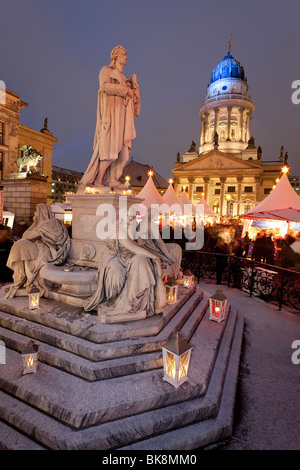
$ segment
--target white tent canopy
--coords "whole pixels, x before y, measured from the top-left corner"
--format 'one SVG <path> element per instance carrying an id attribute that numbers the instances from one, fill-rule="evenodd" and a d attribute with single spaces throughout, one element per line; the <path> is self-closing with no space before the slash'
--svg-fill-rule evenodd
<path id="1" fill-rule="evenodd" d="M 203 205 L 204 207 L 204 217 L 219 217 L 210 207 L 204 197 L 203 197 L 199 200 L 198 204 Z"/>
<path id="2" fill-rule="evenodd" d="M 192 214 L 195 214 L 196 212 L 196 210 L 190 199 L 189 199 L 187 194 L 185 190 L 184 190 L 181 195 L 179 199 L 182 205 L 191 205 Z"/>
<path id="3" fill-rule="evenodd" d="M 154 184 L 151 176 L 149 176 L 148 180 L 143 189 L 138 193 L 137 197 L 145 200 L 141 203 L 145 206 L 146 206 L 148 210 L 150 208 L 152 204 L 162 204 L 165 202 L 160 194 Z"/>
<path id="4" fill-rule="evenodd" d="M 174 204 L 179 204 L 182 210 L 182 212 L 184 208 L 181 201 L 180 200 L 177 196 L 171 183 L 170 183 L 168 188 L 164 195 L 163 196 L 164 203 L 169 205 L 170 207 Z"/>
<path id="5" fill-rule="evenodd" d="M 300 198 L 292 187 L 286 174 L 283 174 L 280 180 L 276 186 L 266 198 L 250 211 L 245 214 L 240 216 L 243 219 L 268 219 L 289 221 L 296 222 L 300 222 Z"/>

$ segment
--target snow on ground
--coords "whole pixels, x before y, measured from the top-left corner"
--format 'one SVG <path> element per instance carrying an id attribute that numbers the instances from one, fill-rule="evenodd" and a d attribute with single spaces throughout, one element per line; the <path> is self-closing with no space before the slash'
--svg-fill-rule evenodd
<path id="1" fill-rule="evenodd" d="M 293 313 L 284 306 L 280 312 L 277 307 L 255 297 L 251 297 L 246 293 L 223 285 L 219 286 L 213 284 L 199 283 L 200 287 L 209 295 L 213 294 L 219 287 L 227 297 L 232 306 L 238 309 L 239 314 L 245 318 L 245 326 L 242 357 L 237 395 L 234 430 L 233 438 L 225 443 L 214 448 L 229 450 L 300 450 L 300 365 L 292 364 L 291 355 L 296 351 L 290 347 L 294 340 L 300 340 L 300 313 Z"/>

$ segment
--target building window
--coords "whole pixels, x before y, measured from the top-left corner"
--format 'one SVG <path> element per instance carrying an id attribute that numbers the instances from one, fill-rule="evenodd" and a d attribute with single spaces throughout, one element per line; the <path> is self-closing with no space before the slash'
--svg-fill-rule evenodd
<path id="1" fill-rule="evenodd" d="M 0 180 L 4 179 L 3 178 L 3 152 L 0 152 Z"/>
<path id="2" fill-rule="evenodd" d="M 232 217 L 234 212 L 234 206 L 233 204 L 229 204 L 228 207 L 228 215 Z"/>
<path id="3" fill-rule="evenodd" d="M 231 140 L 235 140 L 235 129 L 232 129 L 231 132 Z"/>
<path id="4" fill-rule="evenodd" d="M 228 186 L 227 192 L 235 192 L 236 190 L 235 186 Z"/>
<path id="5" fill-rule="evenodd" d="M 0 143 L 1 145 L 4 144 L 4 123 L 2 122 L 0 122 Z"/>
<path id="6" fill-rule="evenodd" d="M 199 192 L 202 193 L 204 190 L 203 186 L 196 186 L 196 191 L 194 192 L 198 192 L 197 193 Z"/>
<path id="7" fill-rule="evenodd" d="M 220 138 L 221 140 L 225 140 L 225 131 L 223 128 L 220 133 Z"/>
<path id="8" fill-rule="evenodd" d="M 244 191 L 244 192 L 251 193 L 253 192 L 253 187 L 251 186 L 245 186 Z"/>
<path id="9" fill-rule="evenodd" d="M 272 188 L 264 188 L 264 193 L 265 195 L 270 194 Z"/>
<path id="10" fill-rule="evenodd" d="M 250 211 L 252 207 L 250 204 L 244 204 L 244 213 L 246 213 Z"/>
<path id="11" fill-rule="evenodd" d="M 216 188 L 215 191 L 215 195 L 219 195 L 221 190 L 219 189 L 221 188 Z"/>

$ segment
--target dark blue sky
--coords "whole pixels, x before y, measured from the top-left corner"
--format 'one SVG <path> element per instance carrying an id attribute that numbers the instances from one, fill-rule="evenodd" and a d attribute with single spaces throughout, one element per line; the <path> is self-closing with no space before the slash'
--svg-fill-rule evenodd
<path id="1" fill-rule="evenodd" d="M 200 127 L 199 110 L 203 101 L 212 70 L 226 53 L 229 34 L 233 34 L 232 55 L 243 64 L 248 81 L 250 95 L 256 108 L 252 120 L 252 132 L 256 144 L 262 147 L 264 160 L 277 159 L 282 144 L 289 153 L 289 162 L 293 174 L 300 175 L 299 143 L 300 125 L 300 105 L 291 104 L 292 82 L 300 79 L 300 42 L 299 38 L 300 0 L 234 0 L 220 1 L 184 0 L 0 0 L 0 77 L 9 89 L 19 94 L 30 106 L 21 112 L 21 124 L 41 130 L 45 116 L 49 119 L 49 128 L 59 140 L 54 149 L 52 164 L 84 172 L 91 158 L 95 125 L 99 69 L 109 63 L 110 52 L 115 45 L 122 44 L 128 51 L 128 60 L 124 71 L 127 76 L 136 73 L 140 87 L 142 104 L 140 117 L 136 119 L 137 138 L 133 142 L 132 156 L 139 162 L 151 164 L 165 178 L 171 177 L 177 152 L 183 153 L 189 149 L 192 139 L 199 145 Z"/>

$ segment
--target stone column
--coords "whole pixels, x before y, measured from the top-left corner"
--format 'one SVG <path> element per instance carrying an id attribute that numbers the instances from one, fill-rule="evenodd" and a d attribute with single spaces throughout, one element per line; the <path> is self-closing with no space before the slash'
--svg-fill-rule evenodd
<path id="1" fill-rule="evenodd" d="M 204 125 L 204 142 L 203 142 L 204 144 L 207 143 L 206 132 L 207 134 L 208 120 L 208 113 L 205 113 L 204 116 L 205 116 Z"/>
<path id="2" fill-rule="evenodd" d="M 247 114 L 247 131 L 246 142 L 248 143 L 249 140 L 251 136 L 250 125 L 252 116 L 251 115 L 250 110 Z"/>
<path id="3" fill-rule="evenodd" d="M 206 201 L 209 205 L 209 186 L 210 178 L 208 177 L 204 177 L 203 179 L 205 184 L 204 191 L 204 196 L 206 200 Z"/>
<path id="4" fill-rule="evenodd" d="M 255 176 L 255 203 L 258 204 L 256 203 L 260 202 L 260 191 L 261 177 L 259 176 Z"/>
<path id="5" fill-rule="evenodd" d="M 214 110 L 214 133 L 217 132 L 218 132 L 219 120 L 219 116 L 220 110 L 219 108 Z"/>
<path id="6" fill-rule="evenodd" d="M 243 142 L 244 141 L 243 130 L 244 118 L 243 113 L 244 115 L 244 109 L 242 108 L 239 109 L 240 115 L 240 142 Z"/>
<path id="7" fill-rule="evenodd" d="M 240 209 L 241 193 L 241 184 L 243 180 L 243 177 L 239 176 L 237 178 L 238 185 L 237 196 L 238 201 L 237 202 L 237 215 L 240 215 Z"/>
<path id="8" fill-rule="evenodd" d="M 204 113 L 201 117 L 201 130 L 200 145 L 203 145 L 205 140 L 205 115 Z"/>
<path id="9" fill-rule="evenodd" d="M 188 191 L 189 198 L 191 201 L 192 203 L 193 199 L 193 185 L 195 178 L 193 177 L 188 177 L 189 186 L 187 187 L 189 188 Z"/>
<path id="10" fill-rule="evenodd" d="M 223 214 L 224 200 L 224 185 L 226 181 L 226 177 L 220 177 L 221 186 L 220 191 L 220 215 L 226 215 L 227 211 L 227 204 L 226 207 L 225 214 Z"/>
<path id="11" fill-rule="evenodd" d="M 231 125 L 231 117 L 232 107 L 230 106 L 228 106 L 227 111 L 227 141 L 230 141 L 231 139 L 230 135 Z"/>

